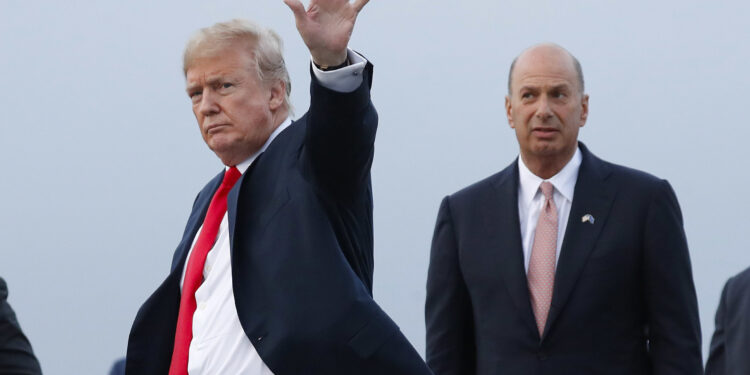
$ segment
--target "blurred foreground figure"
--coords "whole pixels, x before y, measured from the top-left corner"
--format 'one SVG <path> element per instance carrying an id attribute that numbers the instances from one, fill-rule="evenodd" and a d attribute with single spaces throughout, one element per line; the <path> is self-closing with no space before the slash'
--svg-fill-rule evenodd
<path id="1" fill-rule="evenodd" d="M 8 295 L 8 289 L 5 281 L 0 277 L 0 374 L 9 375 L 41 374 L 40 366 L 33 353 L 31 345 L 21 329 L 14 312 L 7 301 Z"/>
<path id="2" fill-rule="evenodd" d="M 170 275 L 139 310 L 130 334 L 125 373 L 132 375 L 165 374 L 429 374 L 425 364 L 394 323 L 372 299 L 373 251 L 371 168 L 378 117 L 370 100 L 372 64 L 346 47 L 357 16 L 368 0 L 311 0 L 308 11 L 298 0 L 286 0 L 296 19 L 297 27 L 313 58 L 310 110 L 298 120 L 291 121 L 289 99 L 290 82 L 281 51 L 281 41 L 275 33 L 247 21 L 229 21 L 201 30 L 188 42 L 184 56 L 186 89 L 204 141 L 226 167 L 197 195 L 182 240 L 175 251 Z"/>
<path id="3" fill-rule="evenodd" d="M 722 292 L 715 318 L 715 330 L 711 342 L 709 355 L 706 366 L 706 375 L 745 375 L 750 374 L 750 267 L 727 281 Z"/>
<path id="4" fill-rule="evenodd" d="M 109 372 L 109 375 L 124 375 L 125 373 L 125 359 L 123 358 L 115 361 L 112 366 Z"/>
<path id="5" fill-rule="evenodd" d="M 525 50 L 511 65 L 505 115 L 520 145 L 520 157 L 502 171 L 445 198 L 439 210 L 432 246 L 427 286 L 426 316 L 427 332 L 427 362 L 436 375 L 621 374 L 702 374 L 701 338 L 696 297 L 680 208 L 670 184 L 651 175 L 601 160 L 578 141 L 578 131 L 587 121 L 589 103 L 579 62 L 568 51 L 554 44 L 541 44 Z"/>

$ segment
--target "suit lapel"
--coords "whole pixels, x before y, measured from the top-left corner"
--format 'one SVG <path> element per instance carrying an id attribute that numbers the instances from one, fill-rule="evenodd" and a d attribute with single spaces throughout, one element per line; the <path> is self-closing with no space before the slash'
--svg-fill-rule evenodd
<path id="1" fill-rule="evenodd" d="M 538 332 L 530 302 L 530 296 L 524 264 L 524 260 L 520 229 L 520 222 L 518 214 L 518 188 L 519 182 L 518 165 L 517 160 L 503 171 L 494 185 L 495 190 L 490 195 L 485 206 L 485 215 L 492 227 L 491 231 L 488 235 L 490 249 L 498 249 L 500 253 L 498 266 L 504 280 L 510 296 L 523 319 L 533 332 Z M 508 233 L 507 228 L 516 228 Z"/>
<path id="2" fill-rule="evenodd" d="M 243 228 L 250 228 L 253 233 L 261 233 L 272 217 L 289 199 L 288 188 L 280 186 L 273 186 L 269 182 L 270 176 L 250 168 L 241 178 L 228 195 L 228 217 L 230 248 L 233 260 L 234 254 L 238 213 L 242 211 Z"/>
<path id="3" fill-rule="evenodd" d="M 272 217 L 289 199 L 288 187 L 282 185 L 279 177 L 281 171 L 290 168 L 287 164 L 294 161 L 286 157 L 288 153 L 287 148 L 300 142 L 300 137 L 304 135 L 298 121 L 295 121 L 278 135 L 264 152 L 260 154 L 229 192 L 227 205 L 230 247 L 231 258 L 234 269 L 238 212 L 242 212 L 243 228 L 250 228 L 255 233 L 260 233 L 269 222 Z"/>
<path id="4" fill-rule="evenodd" d="M 556 270 L 553 294 L 551 306 L 545 329 L 545 336 L 565 305 L 595 244 L 598 237 L 607 220 L 616 192 L 615 187 L 607 182 L 609 171 L 605 163 L 590 153 L 584 145 L 580 144 L 583 157 L 578 176 L 567 226 Z M 582 222 L 582 217 L 588 214 L 594 218 L 594 222 Z"/>
<path id="5" fill-rule="evenodd" d="M 143 305 L 139 311 L 133 326 L 128 347 L 128 360 L 136 359 L 133 363 L 128 364 L 128 368 L 138 368 L 133 372 L 144 373 L 166 373 L 169 367 L 169 359 L 172 353 L 176 324 L 178 317 L 180 302 L 180 283 L 187 256 L 196 235 L 203 222 L 212 197 L 222 181 L 224 172 L 222 171 L 206 185 L 196 198 L 181 241 L 178 245 L 173 257 L 171 271 L 165 280 Z"/>
<path id="6" fill-rule="evenodd" d="M 230 252 L 232 251 L 233 247 L 234 236 L 236 224 L 237 212 L 237 206 L 241 187 L 245 180 L 252 170 L 251 168 L 256 163 L 253 163 L 247 171 L 243 174 L 235 185 L 230 191 L 227 198 L 227 207 L 228 223 L 230 246 Z"/>
<path id="7" fill-rule="evenodd" d="M 223 180 L 224 172 L 222 171 L 207 184 L 196 199 L 182 239 L 175 253 L 172 265 L 172 272 L 178 270 L 182 273 L 187 255 L 192 245 L 194 239 L 199 229 L 202 225 L 209 205 L 215 192 L 218 188 Z"/>

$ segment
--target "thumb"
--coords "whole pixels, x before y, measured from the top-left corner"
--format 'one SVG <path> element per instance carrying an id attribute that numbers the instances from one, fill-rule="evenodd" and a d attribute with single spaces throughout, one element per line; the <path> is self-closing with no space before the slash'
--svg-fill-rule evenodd
<path id="1" fill-rule="evenodd" d="M 368 0 L 356 0 L 353 5 L 358 14 L 362 9 L 369 1 L 370 0 Z"/>

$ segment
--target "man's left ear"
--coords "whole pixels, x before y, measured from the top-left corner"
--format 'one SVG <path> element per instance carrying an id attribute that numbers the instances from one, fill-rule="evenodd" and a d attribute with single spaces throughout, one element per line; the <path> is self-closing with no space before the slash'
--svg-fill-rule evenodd
<path id="1" fill-rule="evenodd" d="M 579 127 L 583 127 L 585 124 L 587 120 L 589 107 L 589 95 L 587 94 L 583 94 L 581 103 L 582 109 Z"/>
<path id="2" fill-rule="evenodd" d="M 286 86 L 284 82 L 279 80 L 271 85 L 270 90 L 269 106 L 271 110 L 276 110 L 280 108 L 284 102 L 286 95 Z"/>

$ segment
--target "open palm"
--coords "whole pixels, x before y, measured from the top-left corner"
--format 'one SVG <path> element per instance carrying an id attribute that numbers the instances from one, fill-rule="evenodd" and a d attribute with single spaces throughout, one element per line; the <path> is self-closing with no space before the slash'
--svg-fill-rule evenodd
<path id="1" fill-rule="evenodd" d="M 310 51 L 314 61 L 319 65 L 334 66 L 343 63 L 346 58 L 346 50 L 358 14 L 369 0 L 356 0 L 352 3 L 347 0 L 311 0 L 307 10 L 299 0 L 284 0 L 294 14 L 298 31 Z"/>

